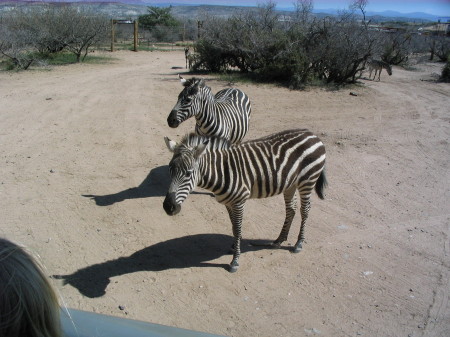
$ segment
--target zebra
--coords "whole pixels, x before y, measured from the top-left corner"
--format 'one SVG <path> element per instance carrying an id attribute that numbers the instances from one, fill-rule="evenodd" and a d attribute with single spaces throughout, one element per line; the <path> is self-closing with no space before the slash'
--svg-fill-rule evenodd
<path id="1" fill-rule="evenodd" d="M 199 136 L 193 133 L 187 135 L 178 143 L 165 137 L 166 146 L 173 154 L 169 167 L 171 182 L 162 207 L 168 215 L 177 215 L 181 210 L 181 205 L 196 186 L 209 190 L 214 194 L 217 201 L 226 206 L 232 225 L 234 238 L 233 251 L 233 258 L 229 268 L 230 273 L 237 271 L 239 264 L 242 219 L 246 200 L 253 198 L 265 198 L 284 193 L 286 215 L 283 227 L 278 237 L 270 246 L 278 248 L 286 240 L 296 211 L 297 203 L 296 191 L 299 191 L 301 199 L 301 228 L 293 252 L 298 253 L 303 247 L 305 225 L 310 207 L 310 196 L 314 188 L 320 200 L 324 198 L 324 189 L 327 184 L 325 173 L 325 146 L 318 137 L 306 129 L 297 129 L 280 132 L 266 137 L 237 144 L 232 144 L 223 138 Z"/>
<path id="2" fill-rule="evenodd" d="M 185 54 L 185 58 L 186 66 L 185 64 L 186 69 L 188 69 L 192 70 L 194 66 L 198 63 L 198 54 L 191 52 L 189 47 L 186 47 L 184 50 Z"/>
<path id="3" fill-rule="evenodd" d="M 392 74 L 392 70 L 391 66 L 387 63 L 383 61 L 379 60 L 371 60 L 369 61 L 368 62 L 368 66 L 370 74 L 369 75 L 369 79 L 371 79 L 371 75 L 373 70 L 375 70 L 375 71 L 373 79 L 374 81 L 377 73 L 378 71 L 378 81 L 380 81 L 380 77 L 382 69 L 385 68 L 390 77 Z"/>
<path id="4" fill-rule="evenodd" d="M 239 89 L 233 88 L 224 89 L 213 95 L 203 79 L 194 78 L 187 80 L 178 75 L 184 87 L 179 95 L 177 102 L 167 118 L 167 122 L 170 127 L 175 128 L 188 118 L 195 116 L 196 120 L 195 132 L 199 135 L 223 137 L 227 139 L 232 143 L 240 142 L 245 136 L 248 130 L 251 111 L 251 105 L 249 97 Z"/>
<path id="5" fill-rule="evenodd" d="M 191 68 L 191 62 L 192 64 L 191 56 L 194 55 L 190 52 L 190 48 L 189 47 L 185 47 L 184 50 L 185 55 L 186 69 Z"/>

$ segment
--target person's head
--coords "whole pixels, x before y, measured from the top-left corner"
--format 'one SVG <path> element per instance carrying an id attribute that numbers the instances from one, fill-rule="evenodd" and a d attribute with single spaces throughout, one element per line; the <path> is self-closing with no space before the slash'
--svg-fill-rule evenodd
<path id="1" fill-rule="evenodd" d="M 58 299 L 49 281 L 34 258 L 21 247 L 5 239 L 0 238 L 0 336 L 17 337 L 25 336 L 30 337 L 61 337 L 60 317 Z"/>

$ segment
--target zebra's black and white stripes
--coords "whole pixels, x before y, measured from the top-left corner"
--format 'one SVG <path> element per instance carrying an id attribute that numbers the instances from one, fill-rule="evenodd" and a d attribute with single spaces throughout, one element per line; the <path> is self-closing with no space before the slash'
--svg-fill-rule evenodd
<path id="1" fill-rule="evenodd" d="M 180 78 L 183 83 L 184 88 L 178 96 L 178 100 L 167 119 L 168 125 L 173 128 L 177 127 L 184 121 L 193 116 L 196 118 L 196 124 L 195 131 L 198 135 L 213 136 L 219 137 L 227 139 L 232 143 L 240 142 L 245 136 L 248 130 L 251 111 L 251 104 L 248 96 L 240 90 L 235 88 L 231 88 L 222 90 L 213 95 L 210 88 L 204 84 L 204 80 L 195 78 L 187 80 Z"/>
<path id="2" fill-rule="evenodd" d="M 287 238 L 296 210 L 296 190 L 300 194 L 302 219 L 299 236 L 294 247 L 295 252 L 300 251 L 303 243 L 305 224 L 310 206 L 310 197 L 314 187 L 319 197 L 323 199 L 323 192 L 326 182 L 324 170 L 325 162 L 325 147 L 319 138 L 307 130 L 288 130 L 255 140 L 233 145 L 223 139 L 211 138 L 191 134 L 183 138 L 179 144 L 165 137 L 166 144 L 173 155 L 169 165 L 171 183 L 163 205 L 167 214 L 174 215 L 180 211 L 182 203 L 197 185 L 213 192 L 218 202 L 226 206 L 233 226 L 234 244 L 234 253 L 230 268 L 232 272 L 237 271 L 240 252 L 241 228 L 245 202 L 251 198 L 264 198 L 283 193 L 286 207 L 286 218 L 279 237 L 273 242 L 273 246 L 279 247 Z"/>

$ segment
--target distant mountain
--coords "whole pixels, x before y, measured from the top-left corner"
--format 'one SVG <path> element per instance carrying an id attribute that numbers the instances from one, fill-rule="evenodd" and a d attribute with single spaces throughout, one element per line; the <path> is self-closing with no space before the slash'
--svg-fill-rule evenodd
<path id="1" fill-rule="evenodd" d="M 436 21 L 440 18 L 437 16 L 421 12 L 403 13 L 398 12 L 394 11 L 384 11 L 382 12 L 370 12 L 366 13 L 366 15 L 371 16 L 378 16 L 394 18 L 404 18 L 421 19 L 433 21 Z"/>
<path id="2" fill-rule="evenodd" d="M 370 19 L 371 17 L 375 17 L 379 19 L 384 19 L 387 21 L 394 19 L 417 19 L 431 21 L 438 21 L 439 17 L 431 14 L 421 12 L 403 13 L 395 11 L 385 11 L 381 12 L 366 12 L 366 18 Z M 335 9 L 314 9 L 312 13 L 320 14 L 339 15 L 340 11 Z M 360 13 L 355 13 L 358 14 Z"/>
<path id="3" fill-rule="evenodd" d="M 204 12 L 223 17 L 227 17 L 235 14 L 237 10 L 251 7 L 233 6 L 203 5 L 184 4 L 180 1 L 175 0 L 170 2 L 150 3 L 145 0 L 71 0 L 66 2 L 75 5 L 82 3 L 88 3 L 101 12 L 111 16 L 133 18 L 147 13 L 147 6 L 169 7 L 171 4 L 173 8 L 172 12 L 175 16 L 194 17 Z M 403 13 L 392 11 L 385 11 L 383 12 L 366 12 L 366 18 L 377 22 L 386 21 L 403 21 L 414 20 L 433 21 L 435 22 L 439 20 L 438 16 L 420 12 L 410 13 Z M 52 2 L 62 4 L 61 0 L 18 0 L 14 1 L 10 0 L 0 0 L 0 12 L 9 10 L 13 7 L 30 5 L 37 6 Z M 333 16 L 338 15 L 341 11 L 330 8 L 328 9 L 314 9 L 313 13 L 319 16 L 329 15 Z M 278 8 L 282 13 L 291 12 L 294 8 Z"/>
<path id="4" fill-rule="evenodd" d="M 80 1 L 75 0 L 62 2 L 63 1 L 28 1 L 20 0 L 16 1 L 8 0 L 0 0 L 0 13 L 8 12 L 15 8 L 28 8 L 46 6 L 50 3 L 53 3 L 57 5 L 80 6 L 88 6 L 92 10 L 112 18 L 123 19 L 137 18 L 137 17 L 148 13 L 147 6 L 142 4 L 130 4 L 137 0 L 129 1 L 130 3 L 124 3 L 128 0 L 114 1 L 106 1 L 102 0 L 90 1 Z"/>

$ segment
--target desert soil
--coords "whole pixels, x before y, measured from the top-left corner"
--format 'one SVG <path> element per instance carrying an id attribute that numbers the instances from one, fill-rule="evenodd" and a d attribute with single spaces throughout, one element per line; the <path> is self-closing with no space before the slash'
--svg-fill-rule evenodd
<path id="1" fill-rule="evenodd" d="M 0 235 L 26 246 L 39 257 L 65 305 L 78 309 L 229 336 L 450 336 L 450 330 L 450 85 L 436 81 L 443 65 L 439 63 L 418 64 L 407 70 L 394 66 L 392 77 L 382 72 L 381 81 L 361 80 L 357 86 L 336 91 L 321 89 L 294 91 L 273 85 L 229 83 L 211 75 L 202 75 L 214 93 L 233 84 L 247 93 L 252 101 L 252 120 L 247 140 L 290 128 L 309 128 L 322 139 L 327 149 L 327 173 L 329 184 L 324 201 L 313 195 L 304 248 L 299 255 L 288 251 L 298 235 L 300 216 L 296 217 L 287 243 L 278 251 L 250 245 L 254 241 L 267 242 L 276 238 L 284 220 L 283 196 L 248 201 L 244 217 L 243 246 L 239 272 L 231 274 L 225 269 L 230 261 L 231 228 L 226 209 L 201 189 L 187 199 L 180 215 L 168 217 L 161 206 L 168 184 L 167 166 L 171 157 L 164 143 L 164 135 L 176 140 L 194 128 L 194 120 L 188 120 L 177 129 L 168 128 L 166 120 L 182 88 L 176 74 L 185 71 L 183 50 L 168 52 L 109 52 L 106 64 L 80 64 L 19 72 L 0 72 L 0 106 L 1 208 Z"/>

